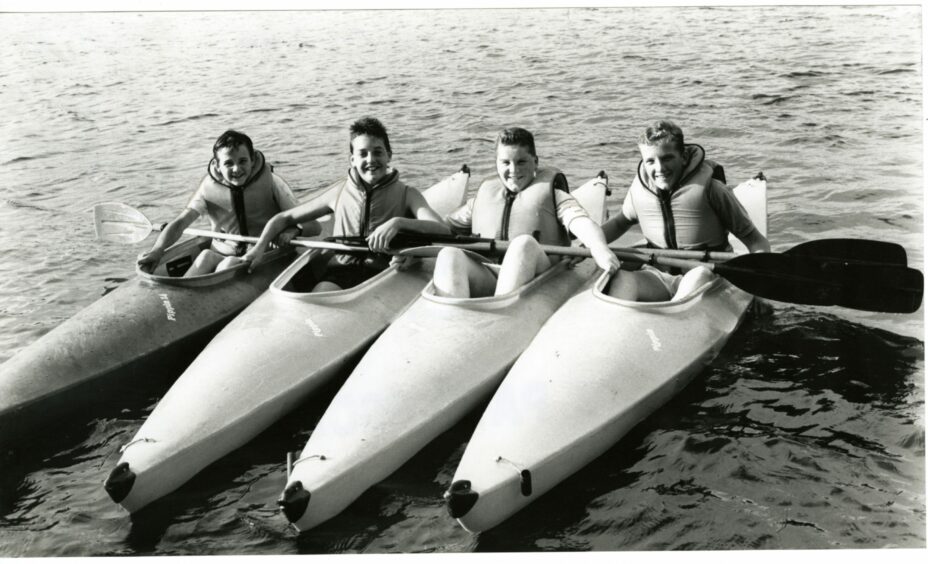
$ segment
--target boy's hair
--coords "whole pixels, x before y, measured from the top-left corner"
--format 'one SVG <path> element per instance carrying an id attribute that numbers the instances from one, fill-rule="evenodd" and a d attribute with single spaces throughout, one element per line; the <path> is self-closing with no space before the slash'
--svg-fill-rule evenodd
<path id="1" fill-rule="evenodd" d="M 684 154 L 684 135 L 681 128 L 669 120 L 659 120 L 648 126 L 638 138 L 638 145 L 655 146 L 668 141 L 680 154 Z"/>
<path id="2" fill-rule="evenodd" d="M 522 146 L 527 148 L 532 156 L 537 158 L 534 138 L 531 132 L 525 129 L 517 127 L 512 127 L 501 130 L 498 134 L 496 142 L 496 148 L 500 145 L 517 146 Z"/>
<path id="3" fill-rule="evenodd" d="M 254 149 L 252 140 L 245 134 L 232 130 L 228 130 L 218 137 L 212 149 L 215 158 L 221 148 L 226 148 L 234 149 L 239 146 L 245 145 L 249 153 L 250 157 L 254 158 Z"/>
<path id="4" fill-rule="evenodd" d="M 352 141 L 357 137 L 361 135 L 367 135 L 381 139 L 388 153 L 392 156 L 392 152 L 386 128 L 378 119 L 370 117 L 364 117 L 354 122 L 350 127 L 349 151 L 353 154 L 353 146 Z"/>

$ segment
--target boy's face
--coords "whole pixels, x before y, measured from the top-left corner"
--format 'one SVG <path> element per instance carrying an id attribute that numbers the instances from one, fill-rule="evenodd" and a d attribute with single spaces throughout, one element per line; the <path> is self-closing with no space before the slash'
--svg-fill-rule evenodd
<path id="1" fill-rule="evenodd" d="M 639 145 L 646 175 L 657 189 L 672 190 L 681 179 L 685 164 L 685 160 L 682 154 L 669 142 L 663 142 L 657 145 Z"/>
<path id="2" fill-rule="evenodd" d="M 220 174 L 227 183 L 234 186 L 243 186 L 252 173 L 254 162 L 245 144 L 233 148 L 225 147 L 219 149 L 216 153 L 216 157 Z"/>
<path id="3" fill-rule="evenodd" d="M 515 192 L 519 192 L 530 184 L 534 180 L 538 162 L 537 157 L 532 155 L 527 147 L 520 145 L 510 145 L 498 144 L 497 149 L 497 157 L 496 161 L 498 175 L 508 190 Z"/>
<path id="4" fill-rule="evenodd" d="M 352 149 L 350 160 L 352 166 L 361 178 L 370 184 L 374 184 L 385 176 L 388 171 L 388 165 L 391 159 L 391 155 L 387 150 L 383 140 L 378 137 L 363 134 L 356 137 L 351 141 Z"/>

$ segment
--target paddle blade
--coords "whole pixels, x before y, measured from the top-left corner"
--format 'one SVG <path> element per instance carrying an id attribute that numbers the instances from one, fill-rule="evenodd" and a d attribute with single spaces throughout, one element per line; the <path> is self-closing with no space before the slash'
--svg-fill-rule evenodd
<path id="1" fill-rule="evenodd" d="M 842 261 L 879 263 L 906 266 L 907 262 L 906 250 L 899 244 L 873 240 L 859 239 L 834 238 L 808 241 L 795 246 L 788 250 L 784 254 L 799 256 L 816 257 Z"/>
<path id="2" fill-rule="evenodd" d="M 779 301 L 809 305 L 839 306 L 862 310 L 892 313 L 913 313 L 920 307 L 924 288 L 924 280 L 921 271 L 897 265 L 849 262 L 794 255 L 771 253 L 756 253 L 737 257 L 725 263 L 715 264 L 714 271 L 744 290 L 757 296 Z"/>
<path id="3" fill-rule="evenodd" d="M 141 212 L 130 206 L 116 202 L 106 202 L 94 206 L 94 225 L 97 238 L 106 241 L 124 243 L 136 243 L 145 239 L 153 229 L 151 223 Z"/>

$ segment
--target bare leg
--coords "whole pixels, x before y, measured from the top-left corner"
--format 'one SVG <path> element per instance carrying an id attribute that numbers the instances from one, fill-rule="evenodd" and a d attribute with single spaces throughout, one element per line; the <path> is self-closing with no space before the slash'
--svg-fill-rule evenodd
<path id="1" fill-rule="evenodd" d="M 212 250 L 206 249 L 199 254 L 192 265 L 183 276 L 190 277 L 214 272 L 216 268 L 226 257 Z"/>
<path id="2" fill-rule="evenodd" d="M 671 297 L 667 289 L 657 276 L 645 271 L 627 271 L 619 270 L 613 277 L 607 289 L 607 295 L 625 300 L 645 302 L 667 301 Z"/>
<path id="3" fill-rule="evenodd" d="M 529 235 L 522 235 L 515 238 L 510 245 L 503 260 L 496 288 L 495 295 L 503 295 L 511 292 L 523 285 L 551 266 L 550 260 L 542 250 L 538 242 Z"/>
<path id="4" fill-rule="evenodd" d="M 712 280 L 714 276 L 710 270 L 704 267 L 700 266 L 690 270 L 683 275 L 677 290 L 673 296 L 673 300 L 679 300 L 684 298 L 703 285 Z"/>
<path id="5" fill-rule="evenodd" d="M 332 282 L 328 281 L 318 282 L 311 290 L 312 293 L 321 292 L 338 291 L 343 289 L 340 286 Z"/>
<path id="6" fill-rule="evenodd" d="M 223 258 L 215 268 L 215 272 L 223 271 L 244 262 L 240 257 L 231 256 Z"/>
<path id="7" fill-rule="evenodd" d="M 439 296 L 443 296 L 460 298 L 477 297 L 491 295 L 496 284 L 496 279 L 490 271 L 482 264 L 468 256 L 463 250 L 449 247 L 441 250 L 436 259 L 433 277 L 433 281 L 436 292 Z"/>

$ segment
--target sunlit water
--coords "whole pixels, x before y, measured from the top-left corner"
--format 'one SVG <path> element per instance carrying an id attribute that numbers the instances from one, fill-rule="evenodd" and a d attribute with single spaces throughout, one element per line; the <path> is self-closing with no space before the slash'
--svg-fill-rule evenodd
<path id="1" fill-rule="evenodd" d="M 345 172 L 349 122 L 365 114 L 380 117 L 390 130 L 395 165 L 413 186 L 422 187 L 468 163 L 478 178 L 492 172 L 493 134 L 504 125 L 521 125 L 535 132 L 541 162 L 561 167 L 575 186 L 602 169 L 612 178 L 611 210 L 617 210 L 638 160 L 634 139 L 650 118 L 670 116 L 739 182 L 762 170 L 769 178 L 770 240 L 776 250 L 819 237 L 856 237 L 898 242 L 908 249 L 910 266 L 923 268 L 921 12 L 918 7 L 793 7 L 241 13 L 0 14 L 0 187 L 0 361 L 133 275 L 133 257 L 151 241 L 130 247 L 95 242 L 88 210 L 95 201 L 118 200 L 137 206 L 157 222 L 169 219 L 182 207 L 205 168 L 214 138 L 228 127 L 244 130 L 304 199 Z M 685 390 L 593 464 L 496 529 L 474 537 L 447 516 L 441 500 L 479 414 L 473 414 L 332 521 L 298 538 L 273 503 L 285 482 L 284 452 L 301 449 L 334 391 L 328 391 L 146 512 L 131 518 L 108 499 L 100 484 L 165 389 L 144 389 L 91 420 L 68 423 L 59 436 L 37 436 L 30 451 L 2 453 L 0 477 L 0 556 L 614 550 L 925 547 L 923 314 L 902 316 L 774 303 L 752 316 L 714 363 Z"/>

